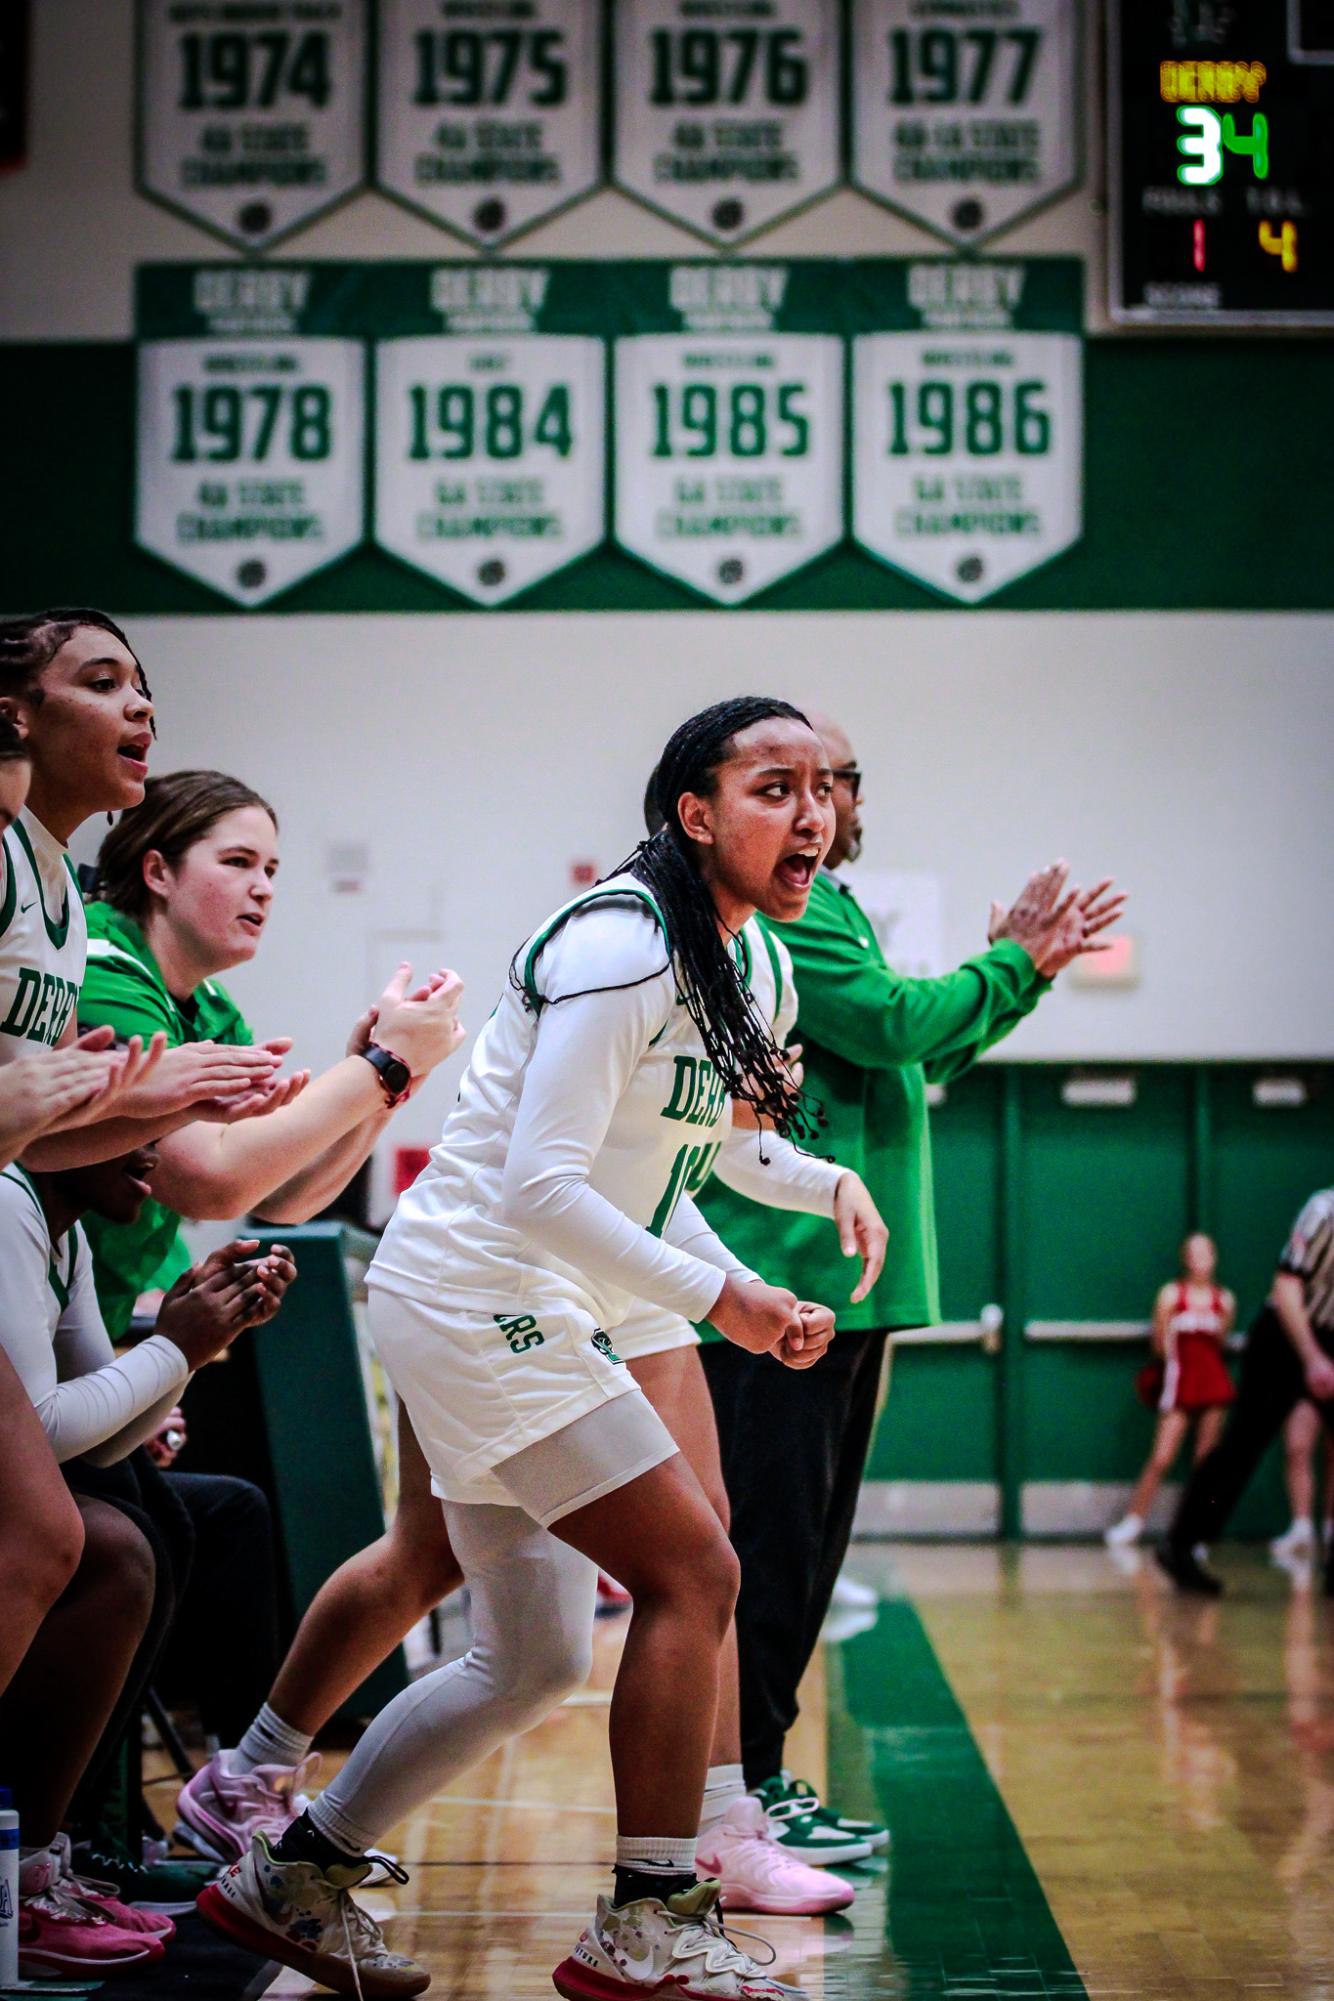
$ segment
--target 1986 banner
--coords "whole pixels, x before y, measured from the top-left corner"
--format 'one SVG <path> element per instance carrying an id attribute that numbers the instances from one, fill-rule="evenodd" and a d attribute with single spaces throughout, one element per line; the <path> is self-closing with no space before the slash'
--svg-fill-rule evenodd
<path id="1" fill-rule="evenodd" d="M 862 546 L 885 561 L 962 602 L 978 602 L 1059 553 L 1080 536 L 1082 515 L 1082 299 L 1074 265 L 927 260 L 904 263 L 868 309 L 883 329 L 853 337 L 853 535 Z"/>

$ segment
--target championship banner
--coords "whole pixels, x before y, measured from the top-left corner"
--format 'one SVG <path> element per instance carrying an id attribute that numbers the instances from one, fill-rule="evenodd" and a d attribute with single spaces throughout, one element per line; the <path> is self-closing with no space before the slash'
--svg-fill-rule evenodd
<path id="1" fill-rule="evenodd" d="M 375 539 L 386 551 L 480 604 L 499 604 L 585 555 L 604 539 L 606 344 L 597 334 L 554 331 L 589 318 L 589 289 L 560 267 L 472 264 L 419 268 L 406 320 L 433 330 L 381 341 L 375 346 Z"/>
<path id="2" fill-rule="evenodd" d="M 740 603 L 807 564 L 842 538 L 843 341 L 838 334 L 796 330 L 822 322 L 828 325 L 832 301 L 817 274 L 828 266 L 720 264 L 645 267 L 634 319 L 681 330 L 646 332 L 617 339 L 614 356 L 616 541 L 648 564 L 722 604 Z"/>
<path id="3" fill-rule="evenodd" d="M 1080 169 L 1079 123 L 1082 86 L 1079 27 L 1082 8 L 1066 0 L 851 0 L 851 179 L 857 187 L 957 245 L 977 245 L 1076 185 Z"/>
<path id="4" fill-rule="evenodd" d="M 840 0 L 714 0 L 704 9 L 694 0 L 618 0 L 614 12 L 614 180 L 625 190 L 716 244 L 735 244 L 828 192 L 839 180 Z"/>
<path id="5" fill-rule="evenodd" d="M 1070 547 L 1082 533 L 1082 291 L 1080 267 L 1072 260 L 976 261 L 922 260 L 877 264 L 874 290 L 857 278 L 859 315 L 867 328 L 852 340 L 853 536 L 862 547 L 895 568 L 964 603 L 977 603 Z"/>
<path id="6" fill-rule="evenodd" d="M 262 250 L 327 209 L 363 183 L 367 48 L 364 0 L 139 0 L 138 153 L 141 190 L 243 248 Z"/>
<path id="7" fill-rule="evenodd" d="M 477 244 L 494 248 L 594 190 L 601 177 L 601 9 L 590 0 L 525 0 L 523 5 L 478 6 L 477 0 L 379 0 L 377 27 L 377 183 L 383 190 Z"/>
<path id="8" fill-rule="evenodd" d="M 331 270 L 237 266 L 179 267 L 140 274 L 139 320 L 148 337 L 138 345 L 136 539 L 141 546 L 241 605 L 259 605 L 336 561 L 362 539 L 364 528 L 364 343 L 318 331 L 333 320 L 338 284 Z"/>

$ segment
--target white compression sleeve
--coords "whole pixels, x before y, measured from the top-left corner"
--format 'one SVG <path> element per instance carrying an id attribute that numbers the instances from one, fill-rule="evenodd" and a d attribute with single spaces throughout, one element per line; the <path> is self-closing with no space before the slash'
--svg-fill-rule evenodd
<path id="1" fill-rule="evenodd" d="M 54 1357 L 61 1381 L 36 1407 L 58 1461 L 82 1455 L 98 1466 L 115 1463 L 156 1431 L 179 1398 L 190 1375 L 186 1358 L 167 1336 L 156 1334 L 117 1357 L 101 1317 L 93 1282 L 91 1254 L 80 1238 L 80 1267 L 55 1334 Z"/>
<path id="2" fill-rule="evenodd" d="M 663 1233 L 664 1239 L 729 1275 L 753 1281 L 759 1276 L 735 1256 L 704 1218 L 692 1197 L 683 1194 Z"/>
<path id="3" fill-rule="evenodd" d="M 73 1278 L 66 1303 L 60 1304 L 51 1284 L 53 1246 L 34 1193 L 10 1174 L 0 1175 L 0 1340 L 38 1414 L 58 1461 L 86 1455 L 103 1464 L 122 1456 L 156 1428 L 187 1381 L 188 1366 L 182 1353 L 166 1337 L 154 1336 L 118 1360 L 100 1315 L 93 1279 L 91 1253 L 82 1232 L 77 1230 Z"/>
<path id="4" fill-rule="evenodd" d="M 814 1158 L 778 1135 L 733 1126 L 724 1141 L 712 1170 L 722 1184 L 736 1193 L 772 1208 L 808 1213 L 828 1218 L 833 1217 L 835 1192 L 844 1170 L 836 1163 Z M 768 1164 L 760 1158 L 762 1151 Z"/>
<path id="5" fill-rule="evenodd" d="M 588 1677 L 598 1575 L 594 1564 L 532 1521 L 521 1508 L 444 1503 L 449 1536 L 470 1593 L 473 1644 L 466 1655 L 421 1679 L 395 1697 L 371 1724 L 343 1768 L 310 1808 L 310 1817 L 321 1833 L 349 1853 L 364 1853 L 392 1826 L 509 1737 L 531 1728 Z"/>

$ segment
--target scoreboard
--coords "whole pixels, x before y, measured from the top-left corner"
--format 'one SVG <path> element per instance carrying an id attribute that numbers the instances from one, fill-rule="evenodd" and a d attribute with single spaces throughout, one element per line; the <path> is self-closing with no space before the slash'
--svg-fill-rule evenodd
<path id="1" fill-rule="evenodd" d="M 1334 0 L 1109 0 L 1110 306 L 1118 321 L 1183 326 L 1334 325 Z"/>

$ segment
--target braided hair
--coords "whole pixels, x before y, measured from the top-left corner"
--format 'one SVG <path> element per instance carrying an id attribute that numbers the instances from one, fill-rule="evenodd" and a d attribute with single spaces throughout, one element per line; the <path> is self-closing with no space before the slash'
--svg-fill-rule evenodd
<path id="1" fill-rule="evenodd" d="M 681 826 L 677 803 L 684 792 L 710 796 L 734 736 L 755 724 L 775 717 L 807 723 L 805 715 L 789 703 L 766 697 L 739 697 L 716 703 L 687 720 L 672 734 L 649 782 L 644 808 L 651 835 L 601 881 L 629 874 L 651 891 L 666 921 L 679 998 L 698 1029 L 708 1056 L 727 1095 L 745 1101 L 784 1138 L 811 1140 L 824 1122 L 822 1110 L 797 1090 L 767 1023 L 755 1008 L 732 954 L 719 936 L 717 909 L 695 858 L 695 847 Z M 518 985 L 515 960 L 510 977 Z"/>
<path id="2" fill-rule="evenodd" d="M 135 660 L 137 686 L 150 703 L 153 698 L 142 667 L 124 632 L 105 612 L 89 607 L 57 607 L 27 616 L 0 621 L 0 695 L 19 696 L 37 704 L 41 700 L 40 675 L 77 630 L 88 628 L 105 631 L 123 645 Z M 156 724 L 150 720 L 151 731 L 156 737 Z"/>

